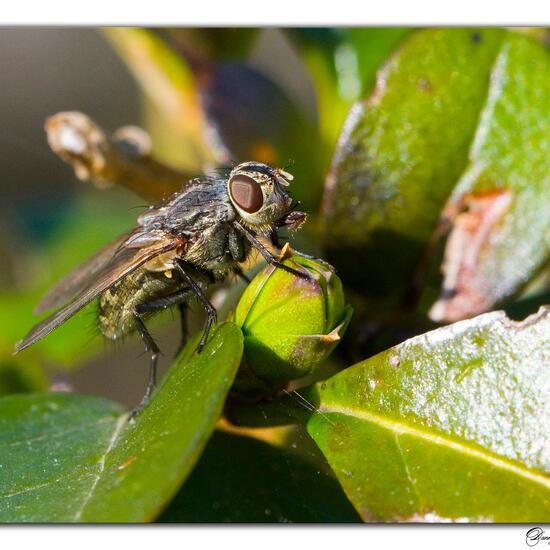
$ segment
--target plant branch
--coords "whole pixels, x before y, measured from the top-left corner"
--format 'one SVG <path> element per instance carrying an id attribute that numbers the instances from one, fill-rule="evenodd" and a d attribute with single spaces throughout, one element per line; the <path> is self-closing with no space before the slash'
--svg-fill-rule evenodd
<path id="1" fill-rule="evenodd" d="M 79 112 L 61 112 L 47 119 L 45 126 L 48 142 L 54 153 L 73 167 L 76 175 L 80 180 L 93 182 L 102 189 L 116 184 L 128 188 L 147 200 L 155 202 L 183 188 L 192 176 L 180 172 L 156 160 L 151 154 L 151 141 L 149 136 L 143 129 L 133 126 L 123 127 L 116 131 L 111 138 L 107 137 L 103 130 L 86 115 Z"/>

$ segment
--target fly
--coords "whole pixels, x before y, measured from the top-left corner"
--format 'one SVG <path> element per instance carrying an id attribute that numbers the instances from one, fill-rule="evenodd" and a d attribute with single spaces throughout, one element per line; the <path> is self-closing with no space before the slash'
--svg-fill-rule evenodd
<path id="1" fill-rule="evenodd" d="M 299 211 L 286 190 L 292 177 L 289 173 L 258 162 L 246 162 L 236 166 L 229 174 L 192 179 L 184 191 L 173 194 L 165 203 L 150 208 L 139 216 L 137 226 L 98 252 L 65 277 L 46 294 L 36 308 L 35 313 L 58 308 L 56 312 L 35 326 L 15 347 L 16 353 L 34 344 L 65 322 L 93 300 L 99 297 L 99 329 L 107 339 L 116 340 L 137 331 L 151 357 L 148 383 L 144 396 L 133 415 L 146 404 L 155 386 L 157 361 L 159 349 L 144 322 L 151 314 L 178 305 L 182 318 L 182 340 L 185 339 L 185 308 L 190 298 L 195 297 L 205 310 L 207 318 L 196 352 L 200 352 L 206 344 L 210 330 L 217 321 L 216 310 L 205 295 L 205 290 L 212 284 L 223 280 L 232 273 L 244 276 L 239 265 L 247 259 L 253 249 L 257 249 L 268 263 L 302 278 L 309 279 L 309 273 L 295 270 L 279 262 L 257 237 L 264 236 L 278 247 L 278 228 L 298 229 L 307 216 Z"/>

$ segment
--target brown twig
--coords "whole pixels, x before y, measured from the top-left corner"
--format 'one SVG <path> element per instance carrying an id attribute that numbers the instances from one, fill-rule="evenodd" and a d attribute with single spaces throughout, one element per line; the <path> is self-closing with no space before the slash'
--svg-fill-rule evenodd
<path id="1" fill-rule="evenodd" d="M 52 150 L 63 160 L 72 166 L 79 180 L 94 182 L 98 187 L 103 188 L 115 185 L 121 185 L 133 191 L 148 201 L 157 201 L 183 188 L 192 176 L 182 173 L 157 161 L 151 154 L 151 142 L 148 134 L 140 128 L 133 126 L 126 126 L 116 131 L 111 138 L 107 137 L 101 128 L 87 116 L 79 112 L 61 112 L 47 119 L 45 126 L 48 142 Z"/>

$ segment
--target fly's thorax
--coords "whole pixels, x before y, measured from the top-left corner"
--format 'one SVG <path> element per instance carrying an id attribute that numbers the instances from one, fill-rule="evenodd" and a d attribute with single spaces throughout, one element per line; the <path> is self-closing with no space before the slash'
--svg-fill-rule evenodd
<path id="1" fill-rule="evenodd" d="M 221 279 L 228 273 L 234 270 L 240 262 L 245 260 L 250 249 L 248 242 L 229 224 L 213 223 L 210 227 L 199 233 L 189 241 L 188 246 L 182 258 L 189 264 L 213 273 L 216 279 Z"/>
<path id="2" fill-rule="evenodd" d="M 161 223 L 164 227 L 175 231 L 179 230 L 189 232 L 203 231 L 213 223 L 221 223 L 230 222 L 235 219 L 235 212 L 227 193 L 226 184 L 226 178 L 219 178 L 200 183 L 195 183 L 184 191 L 175 195 L 167 205 L 159 211 L 162 215 Z M 159 223 L 159 221 L 148 217 L 148 223 Z"/>

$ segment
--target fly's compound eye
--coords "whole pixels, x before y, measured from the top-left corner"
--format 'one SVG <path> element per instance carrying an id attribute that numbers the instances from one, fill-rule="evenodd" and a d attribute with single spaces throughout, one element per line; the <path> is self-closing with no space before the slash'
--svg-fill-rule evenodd
<path id="1" fill-rule="evenodd" d="M 232 177 L 229 181 L 229 190 L 231 198 L 236 205 L 247 213 L 253 213 L 257 212 L 262 208 L 264 200 L 262 190 L 260 184 L 251 177 L 241 174 Z"/>

